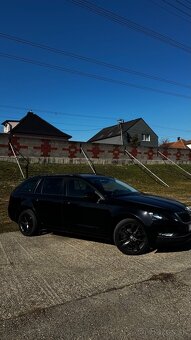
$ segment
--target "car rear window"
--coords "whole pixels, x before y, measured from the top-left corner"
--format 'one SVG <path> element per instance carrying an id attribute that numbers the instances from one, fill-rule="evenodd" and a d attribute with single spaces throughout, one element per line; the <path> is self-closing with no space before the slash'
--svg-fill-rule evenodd
<path id="1" fill-rule="evenodd" d="M 33 193 L 36 187 L 38 182 L 39 182 L 39 178 L 33 178 L 29 179 L 20 185 L 18 189 L 20 191 L 18 192 L 27 193 Z"/>

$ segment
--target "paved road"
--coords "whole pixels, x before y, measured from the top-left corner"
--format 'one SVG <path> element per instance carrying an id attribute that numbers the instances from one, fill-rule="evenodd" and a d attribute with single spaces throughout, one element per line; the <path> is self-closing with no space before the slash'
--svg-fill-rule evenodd
<path id="1" fill-rule="evenodd" d="M 113 245 L 49 234 L 37 237 L 27 238 L 23 236 L 18 232 L 0 234 L 0 340 L 61 339 L 148 339 L 191 339 L 191 247 L 183 250 L 167 252 L 153 252 L 140 256 L 126 256 L 119 252 Z"/>

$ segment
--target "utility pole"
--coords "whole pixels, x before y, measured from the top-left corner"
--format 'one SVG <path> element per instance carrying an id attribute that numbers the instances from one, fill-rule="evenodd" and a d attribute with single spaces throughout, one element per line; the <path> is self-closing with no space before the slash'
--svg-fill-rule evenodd
<path id="1" fill-rule="evenodd" d="M 123 126 L 124 120 L 123 119 L 119 119 L 118 122 L 120 131 L 121 139 L 121 145 L 124 145 L 123 130 Z"/>

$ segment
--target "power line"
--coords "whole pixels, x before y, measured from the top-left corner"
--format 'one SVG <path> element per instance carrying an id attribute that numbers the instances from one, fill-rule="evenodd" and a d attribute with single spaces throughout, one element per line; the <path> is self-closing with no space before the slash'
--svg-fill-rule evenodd
<path id="1" fill-rule="evenodd" d="M 176 2 L 180 4 L 182 6 L 188 9 L 189 10 L 191 10 L 191 7 L 185 4 L 181 1 L 180 0 L 176 0 Z"/>
<path id="2" fill-rule="evenodd" d="M 0 38 L 4 38 L 15 42 L 27 45 L 49 51 L 50 52 L 67 56 L 74 58 L 78 60 L 82 60 L 86 62 L 92 63 L 106 67 L 112 69 L 131 74 L 145 78 L 150 79 L 157 81 L 164 82 L 170 84 L 187 88 L 191 88 L 191 85 L 184 84 L 173 80 L 167 79 L 150 74 L 149 74 L 124 67 L 123 67 L 109 63 L 93 58 L 88 57 L 64 50 L 59 49 L 46 45 L 38 43 L 37 43 L 27 40 L 15 36 L 0 32 Z"/>
<path id="3" fill-rule="evenodd" d="M 165 4 L 169 5 L 169 6 L 174 8 L 185 15 L 189 16 L 190 18 L 191 16 L 191 15 L 186 12 L 178 7 L 174 5 L 168 1 L 166 0 L 162 0 Z"/>
<path id="4" fill-rule="evenodd" d="M 97 131 L 102 128 L 98 128 L 96 129 L 85 129 L 87 130 L 79 129 L 63 129 L 67 132 L 86 132 L 93 131 Z"/>
<path id="5" fill-rule="evenodd" d="M 191 130 L 182 129 L 176 128 L 171 127 L 167 126 L 166 127 L 158 125 L 151 125 L 154 127 L 165 129 L 176 131 L 189 132 L 190 134 Z"/>
<path id="6" fill-rule="evenodd" d="M 62 112 L 59 111 L 59 112 L 47 110 L 43 110 L 38 108 L 33 108 L 33 111 L 36 112 L 40 112 L 46 114 L 51 114 L 56 116 L 61 115 L 72 117 L 88 118 L 95 119 L 102 119 L 106 120 L 107 119 L 112 120 L 115 118 L 111 117 L 104 117 L 103 115 L 99 116 L 98 114 L 94 114 L 93 116 L 89 115 L 77 114 Z M 28 112 L 29 110 L 29 108 L 27 107 L 22 107 L 6 105 L 0 104 L 0 107 L 5 108 L 9 108 L 15 110 L 24 110 Z"/>
<path id="7" fill-rule="evenodd" d="M 96 5 L 86 0 L 66 0 L 68 1 L 73 3 L 73 4 L 86 9 L 91 12 L 92 12 L 97 15 L 98 15 L 115 22 L 121 25 L 128 27 L 128 28 L 142 33 L 146 35 L 175 47 L 185 51 L 186 52 L 191 53 L 191 47 L 184 44 L 168 36 L 155 31 L 148 28 L 144 26 L 140 25 L 135 22 L 104 8 Z"/>
<path id="8" fill-rule="evenodd" d="M 66 72 L 67 73 L 76 75 L 90 78 L 102 81 L 120 85 L 144 90 L 167 95 L 184 98 L 187 99 L 191 99 L 191 96 L 186 95 L 168 91 L 161 90 L 150 87 L 139 85 L 134 84 L 129 82 L 117 80 L 115 79 L 97 75 L 72 69 L 66 68 L 61 66 L 55 65 L 50 64 L 34 60 L 16 56 L 10 54 L 0 53 L 0 57 L 6 58 L 31 64 L 50 69 L 54 69 L 60 71 Z"/>
<path id="9" fill-rule="evenodd" d="M 154 4 L 158 6 L 164 10 L 172 15 L 173 15 L 180 18 L 185 21 L 191 24 L 191 21 L 186 18 L 180 14 L 176 12 L 177 13 L 175 13 L 168 8 L 170 7 L 166 8 L 168 7 L 165 7 L 165 3 L 163 6 L 160 2 L 160 4 L 154 0 L 148 0 L 148 1 L 153 3 Z"/>
<path id="10" fill-rule="evenodd" d="M 33 111 L 37 112 L 41 112 L 45 114 L 62 115 L 66 115 L 72 117 L 80 117 L 102 119 L 107 119 L 117 121 L 117 118 L 113 116 L 107 117 L 100 116 L 96 114 L 92 115 L 84 115 L 73 113 L 67 113 L 63 112 L 51 111 L 47 109 L 43 109 L 33 108 Z M 191 132 L 191 130 L 177 128 L 169 126 L 163 126 L 154 124 L 151 126 L 162 129 L 175 130 L 173 131 Z M 0 104 L 0 107 L 10 108 L 14 110 L 30 110 L 26 107 L 22 107 L 7 105 Z M 95 129 L 91 129 L 94 130 L 101 129 L 104 127 L 98 127 Z M 64 124 L 66 123 L 62 123 L 52 122 L 54 124 Z M 0 116 L 6 116 L 1 114 L 0 114 Z M 90 131 L 89 129 L 86 131 Z M 114 125 L 116 125 L 115 123 Z M 79 131 L 81 131 L 80 129 Z M 73 127 L 73 124 L 72 125 Z"/>
<path id="11" fill-rule="evenodd" d="M 90 129 L 89 127 L 92 127 L 92 125 L 85 125 L 80 124 L 80 126 L 87 127 L 88 129 L 83 130 L 79 129 L 81 130 L 77 129 L 78 130 L 74 129 L 76 130 L 71 129 L 73 130 L 66 129 L 66 131 L 94 131 L 100 129 L 102 129 L 102 127 L 100 127 L 100 126 L 96 128 L 96 127 Z M 62 122 L 51 121 L 51 124 L 62 125 L 67 126 L 65 127 L 72 126 L 75 124 L 70 124 Z M 5 117 L 5 115 L 1 115 L 0 113 L 0 117 Z M 92 118 L 94 117 L 90 116 L 88 116 Z M 73 114 L 72 116 L 74 116 Z M 19 118 L 18 120 L 20 120 Z M 76 116 L 77 118 L 77 115 Z"/>

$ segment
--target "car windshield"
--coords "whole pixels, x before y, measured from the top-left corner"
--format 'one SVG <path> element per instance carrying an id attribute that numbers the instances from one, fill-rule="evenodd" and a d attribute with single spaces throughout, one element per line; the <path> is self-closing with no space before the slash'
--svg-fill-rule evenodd
<path id="1" fill-rule="evenodd" d="M 129 185 L 117 179 L 108 177 L 98 177 L 94 178 L 88 178 L 88 179 L 99 191 L 105 195 L 110 196 L 118 196 L 129 195 L 127 194 L 138 192 L 138 191 Z"/>

